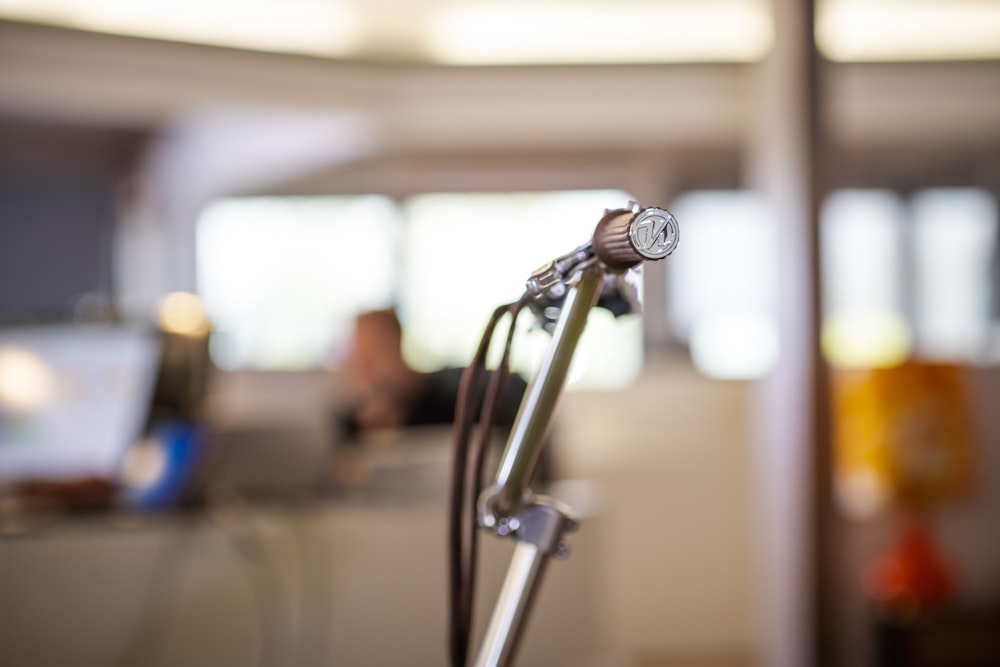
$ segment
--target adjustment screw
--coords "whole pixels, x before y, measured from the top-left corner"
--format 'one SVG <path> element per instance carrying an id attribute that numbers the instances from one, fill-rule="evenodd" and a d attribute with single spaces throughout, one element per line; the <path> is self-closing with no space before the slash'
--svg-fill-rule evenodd
<path id="1" fill-rule="evenodd" d="M 520 521 L 515 517 L 510 517 L 508 518 L 502 518 L 497 521 L 496 528 L 496 533 L 501 536 L 505 536 L 517 531 L 520 526 Z"/>

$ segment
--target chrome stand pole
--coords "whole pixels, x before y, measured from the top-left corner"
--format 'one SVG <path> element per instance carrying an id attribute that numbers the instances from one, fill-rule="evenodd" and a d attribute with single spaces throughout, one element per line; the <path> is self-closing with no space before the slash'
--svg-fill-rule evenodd
<path id="1" fill-rule="evenodd" d="M 546 356 L 527 389 L 498 468 L 494 484 L 484 490 L 477 500 L 477 518 L 481 527 L 518 541 L 511 562 L 475 662 L 475 667 L 507 667 L 511 665 L 538 586 L 551 557 L 564 557 L 568 550 L 564 536 L 577 527 L 577 521 L 566 507 L 549 498 L 533 496 L 527 487 L 539 459 L 558 398 L 563 390 L 572 358 L 591 309 L 597 304 L 606 277 L 626 270 L 646 260 L 661 260 L 671 253 L 679 240 L 676 221 L 667 210 L 653 207 L 644 209 L 631 201 L 625 209 L 607 211 L 594 232 L 593 240 L 536 271 L 528 281 L 528 292 L 537 295 L 565 295 Z"/>
<path id="2" fill-rule="evenodd" d="M 557 401 L 565 383 L 574 351 L 586 324 L 588 313 L 598 299 L 605 274 L 603 268 L 596 262 L 583 267 L 570 285 L 545 358 L 527 390 L 498 469 L 495 484 L 485 489 L 478 501 L 478 517 L 480 525 L 503 537 L 512 537 L 518 541 L 507 574 L 475 661 L 475 667 L 498 667 L 511 665 L 533 600 L 548 561 L 552 556 L 563 557 L 569 551 L 563 535 L 576 528 L 577 522 L 568 508 L 552 499 L 532 496 L 527 486 L 539 458 Z"/>
<path id="3" fill-rule="evenodd" d="M 517 543 L 501 590 L 475 662 L 475 667 L 494 667 L 511 665 L 543 574 L 551 557 L 563 558 L 569 551 L 563 536 L 577 527 L 577 521 L 564 506 L 549 498 L 540 497 L 524 507 L 518 516 Z"/>

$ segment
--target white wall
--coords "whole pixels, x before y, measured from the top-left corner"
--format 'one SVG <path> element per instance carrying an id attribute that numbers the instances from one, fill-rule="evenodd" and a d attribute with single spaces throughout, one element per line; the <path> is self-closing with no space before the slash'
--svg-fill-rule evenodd
<path id="1" fill-rule="evenodd" d="M 750 387 L 747 383 L 721 383 L 703 378 L 683 360 L 654 363 L 634 386 L 619 392 L 566 394 L 557 425 L 559 469 L 567 477 L 593 480 L 603 503 L 601 588 L 608 644 L 631 655 L 696 658 L 748 664 L 759 649 L 756 621 L 760 599 L 755 578 L 755 538 L 751 464 L 754 453 L 748 426 Z"/>

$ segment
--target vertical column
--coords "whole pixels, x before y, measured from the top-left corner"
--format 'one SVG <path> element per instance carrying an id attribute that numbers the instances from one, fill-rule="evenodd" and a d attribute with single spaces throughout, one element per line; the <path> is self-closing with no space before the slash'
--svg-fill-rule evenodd
<path id="1" fill-rule="evenodd" d="M 819 160 L 820 120 L 820 90 L 818 58 L 815 47 L 813 0 L 772 0 L 775 38 L 772 53 L 758 66 L 754 79 L 756 98 L 749 128 L 748 174 L 751 185 L 764 194 L 771 207 L 777 226 L 778 321 L 781 349 L 780 361 L 770 376 L 761 382 L 755 395 L 760 555 L 763 609 L 763 664 L 775 667 L 795 667 L 825 664 L 830 656 L 821 643 L 824 611 L 819 585 L 822 563 L 827 482 L 826 377 L 819 346 L 820 295 L 818 205 L 820 194 Z"/>

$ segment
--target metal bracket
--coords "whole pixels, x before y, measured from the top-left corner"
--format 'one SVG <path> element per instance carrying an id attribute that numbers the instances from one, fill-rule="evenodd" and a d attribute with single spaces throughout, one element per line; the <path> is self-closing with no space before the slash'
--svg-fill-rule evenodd
<path id="1" fill-rule="evenodd" d="M 486 488 L 478 500 L 478 520 L 480 527 L 491 531 L 498 536 L 514 538 L 518 541 L 531 544 L 546 555 L 563 558 L 568 555 L 569 550 L 564 538 L 567 533 L 576 531 L 579 526 L 579 519 L 569 506 L 562 502 L 547 496 L 530 496 L 513 516 L 498 518 L 492 508 L 498 491 L 496 486 Z"/>

